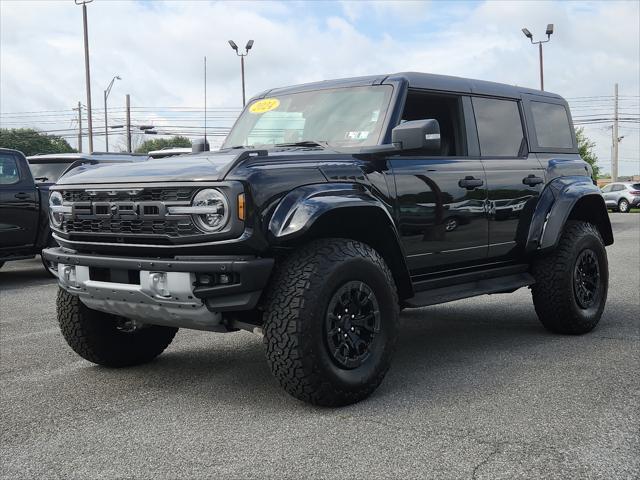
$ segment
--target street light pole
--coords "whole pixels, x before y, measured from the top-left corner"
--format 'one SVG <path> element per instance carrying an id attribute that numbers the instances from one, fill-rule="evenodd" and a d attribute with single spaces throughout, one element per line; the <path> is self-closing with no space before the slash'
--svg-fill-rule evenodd
<path id="1" fill-rule="evenodd" d="M 83 13 L 84 44 L 85 64 L 86 95 L 87 95 L 88 125 L 88 133 L 89 153 L 93 153 L 93 139 L 92 116 L 91 94 L 90 77 L 89 55 L 88 38 L 87 15 L 86 3 L 91 3 L 94 0 L 75 0 L 76 5 L 82 5 Z"/>
<path id="2" fill-rule="evenodd" d="M 245 47 L 244 53 L 240 52 L 238 47 L 233 40 L 229 40 L 228 42 L 231 47 L 241 59 L 241 68 L 242 90 L 242 95 L 243 107 L 245 106 L 246 102 L 245 92 L 245 88 L 244 57 L 247 56 L 254 43 L 254 40 L 249 40 Z"/>
<path id="3" fill-rule="evenodd" d="M 550 41 L 550 37 L 554 30 L 554 24 L 548 24 L 546 30 L 547 39 L 534 42 L 533 37 L 530 31 L 526 28 L 522 29 L 523 34 L 530 40 L 533 45 L 537 44 L 539 51 L 539 58 L 540 80 L 540 89 L 544 91 L 544 83 L 543 60 L 543 51 L 542 44 Z"/>
<path id="4" fill-rule="evenodd" d="M 104 90 L 104 109 L 105 131 L 105 146 L 106 152 L 109 152 L 108 128 L 107 100 L 111 90 L 116 79 L 117 80 L 121 80 L 120 76 L 117 75 L 112 78 L 106 90 Z"/>

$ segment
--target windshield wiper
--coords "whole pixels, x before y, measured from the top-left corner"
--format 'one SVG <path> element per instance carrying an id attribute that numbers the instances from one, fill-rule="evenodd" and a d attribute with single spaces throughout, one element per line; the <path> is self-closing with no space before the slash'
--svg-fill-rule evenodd
<path id="1" fill-rule="evenodd" d="M 282 143 L 274 144 L 274 147 L 319 147 L 325 149 L 329 146 L 328 142 L 324 141 L 318 141 L 307 140 L 303 141 L 286 143 Z"/>

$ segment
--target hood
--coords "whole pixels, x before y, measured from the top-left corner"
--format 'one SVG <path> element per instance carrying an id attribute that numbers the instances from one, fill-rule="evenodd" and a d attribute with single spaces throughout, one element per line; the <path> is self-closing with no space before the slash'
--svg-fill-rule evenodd
<path id="1" fill-rule="evenodd" d="M 127 183 L 197 181 L 214 181 L 221 180 L 239 157 L 238 152 L 204 152 L 191 155 L 184 155 L 159 159 L 151 159 L 147 161 L 113 165 L 84 165 L 69 172 L 57 181 L 58 185 L 74 184 Z"/>

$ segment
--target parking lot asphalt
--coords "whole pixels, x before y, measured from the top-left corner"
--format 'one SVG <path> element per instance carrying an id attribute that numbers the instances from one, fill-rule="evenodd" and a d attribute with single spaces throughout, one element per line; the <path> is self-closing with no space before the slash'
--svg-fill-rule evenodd
<path id="1" fill-rule="evenodd" d="M 608 303 L 599 327 L 590 334 L 576 337 L 549 334 L 538 323 L 527 288 L 510 295 L 487 296 L 402 312 L 402 333 L 393 365 L 381 387 L 366 401 L 341 409 L 317 408 L 303 404 L 284 393 L 269 373 L 260 337 L 244 332 L 218 334 L 182 330 L 164 354 L 148 365 L 118 370 L 97 367 L 75 355 L 67 346 L 57 328 L 55 313 L 56 284 L 45 275 L 39 260 L 9 263 L 0 272 L 0 350 L 1 384 L 0 473 L 3 478 L 451 478 L 505 479 L 524 478 L 640 478 L 640 215 L 611 214 L 616 243 L 608 249 L 611 277 Z"/>

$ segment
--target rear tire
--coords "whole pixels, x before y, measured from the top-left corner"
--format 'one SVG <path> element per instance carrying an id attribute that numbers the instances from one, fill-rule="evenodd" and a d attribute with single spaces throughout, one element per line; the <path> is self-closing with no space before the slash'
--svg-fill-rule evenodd
<path id="1" fill-rule="evenodd" d="M 83 304 L 78 297 L 69 293 L 63 289 L 59 289 L 57 300 L 57 314 L 62 334 L 69 345 L 78 355 L 91 362 L 108 367 L 123 367 L 136 365 L 148 362 L 163 352 L 172 341 L 178 329 L 170 327 L 147 325 L 136 328 L 127 328 L 128 324 L 126 319 L 105 313 L 90 309 Z"/>
<path id="2" fill-rule="evenodd" d="M 394 279 L 382 257 L 368 245 L 356 241 L 343 239 L 325 239 L 312 242 L 290 255 L 278 268 L 267 297 L 264 328 L 267 360 L 273 374 L 288 393 L 299 399 L 316 405 L 339 406 L 355 403 L 369 396 L 381 383 L 389 367 L 398 334 L 398 299 Z"/>
<path id="3" fill-rule="evenodd" d="M 628 201 L 624 198 L 620 200 L 618 204 L 618 211 L 621 213 L 628 213 L 630 209 L 630 205 Z"/>
<path id="4" fill-rule="evenodd" d="M 606 303 L 608 288 L 608 262 L 604 243 L 598 230 L 593 224 L 580 221 L 568 221 L 556 249 L 552 252 L 535 260 L 532 270 L 536 282 L 532 287 L 532 295 L 536 312 L 543 326 L 552 332 L 566 334 L 581 334 L 589 332 L 598 324 Z"/>

